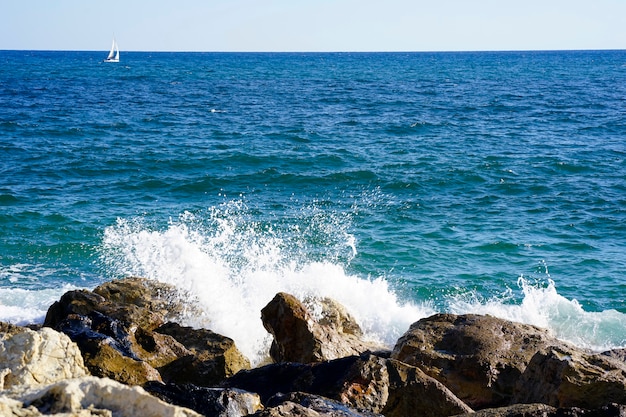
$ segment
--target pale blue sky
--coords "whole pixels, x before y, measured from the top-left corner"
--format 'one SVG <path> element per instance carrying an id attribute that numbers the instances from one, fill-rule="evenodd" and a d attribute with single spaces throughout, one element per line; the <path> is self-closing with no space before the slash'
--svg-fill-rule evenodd
<path id="1" fill-rule="evenodd" d="M 613 49 L 626 49 L 626 0 L 428 0 L 177 0 L 118 0 L 106 1 L 72 0 L 0 0 L 0 49 L 91 50 L 107 50 L 114 33 L 122 50 L 145 51 L 453 51 L 476 50 Z"/>

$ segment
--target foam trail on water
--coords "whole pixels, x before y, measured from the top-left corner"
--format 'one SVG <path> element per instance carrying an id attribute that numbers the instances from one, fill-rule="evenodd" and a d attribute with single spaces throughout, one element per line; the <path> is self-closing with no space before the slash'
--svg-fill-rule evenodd
<path id="1" fill-rule="evenodd" d="M 62 296 L 65 292 L 77 289 L 74 286 L 67 284 L 60 287 L 37 290 L 33 290 L 16 288 L 0 288 L 0 320 L 18 325 L 25 325 L 37 323 L 43 323 L 47 312 L 50 306 Z"/>
<path id="2" fill-rule="evenodd" d="M 307 258 L 306 246 L 298 236 L 317 230 L 335 236 L 323 236 L 328 246 L 326 258 L 335 260 L 354 251 L 354 239 L 340 227 L 330 227 L 337 223 L 332 216 L 310 216 L 308 225 L 298 224 L 297 233 L 274 230 L 271 226 L 251 221 L 226 209 L 210 210 L 207 218 L 187 213 L 169 224 L 165 230 L 154 230 L 138 221 L 120 220 L 105 231 L 102 254 L 105 262 L 115 275 L 140 275 L 173 285 L 192 294 L 203 314 L 186 318 L 188 325 L 207 328 L 234 339 L 238 347 L 256 365 L 266 358 L 271 338 L 262 325 L 259 311 L 279 292 L 288 292 L 302 300 L 318 297 L 331 297 L 343 304 L 354 316 L 369 338 L 391 346 L 411 323 L 434 312 L 429 307 L 400 303 L 384 279 L 363 279 L 346 273 L 339 262 Z"/>
<path id="3" fill-rule="evenodd" d="M 452 313 L 460 314 L 464 313 L 487 314 L 513 321 L 530 324 L 549 329 L 554 336 L 562 340 L 570 342 L 580 347 L 586 348 L 597 351 L 626 347 L 626 315 L 615 310 L 607 310 L 600 312 L 586 312 L 576 300 L 570 300 L 558 294 L 555 282 L 549 279 L 545 285 L 531 284 L 527 279 L 520 277 L 518 284 L 522 292 L 523 298 L 521 304 L 511 304 L 508 300 L 510 294 L 484 301 L 472 296 L 461 296 L 452 298 L 449 302 L 449 308 Z"/>

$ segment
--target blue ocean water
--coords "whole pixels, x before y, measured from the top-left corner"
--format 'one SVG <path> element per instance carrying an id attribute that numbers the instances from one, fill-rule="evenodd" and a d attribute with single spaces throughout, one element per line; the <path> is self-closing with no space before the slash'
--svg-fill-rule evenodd
<path id="1" fill-rule="evenodd" d="M 190 325 L 204 326 L 234 338 L 245 354 L 260 361 L 270 341 L 259 320 L 260 310 L 278 291 L 289 291 L 314 306 L 317 299 L 330 295 L 348 307 L 370 337 L 390 345 L 416 320 L 436 312 L 483 313 L 546 327 L 562 339 L 597 350 L 626 346 L 626 51 L 415 53 L 122 53 L 120 64 L 103 63 L 104 52 L 0 51 L 0 320 L 18 323 L 41 322 L 49 305 L 69 289 L 92 288 L 106 280 L 135 274 L 173 284 L 191 293 L 200 312 L 185 318 Z"/>

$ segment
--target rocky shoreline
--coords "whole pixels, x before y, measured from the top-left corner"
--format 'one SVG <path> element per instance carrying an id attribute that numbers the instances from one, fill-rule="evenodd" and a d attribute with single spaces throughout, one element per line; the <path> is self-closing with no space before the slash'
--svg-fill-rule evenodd
<path id="1" fill-rule="evenodd" d="M 316 310 L 313 314 L 304 303 L 289 294 L 279 293 L 260 312 L 264 327 L 274 337 L 267 364 L 253 368 L 231 339 L 208 330 L 182 326 L 179 319 L 190 306 L 173 287 L 142 278 L 128 278 L 103 284 L 92 291 L 80 290 L 68 292 L 50 307 L 43 326 L 20 327 L 0 322 L 0 416 L 50 416 L 226 416 L 346 416 L 421 416 L 444 417 L 457 415 L 481 417 L 626 416 L 626 349 L 597 353 L 586 351 L 553 338 L 546 330 L 488 316 L 439 314 L 415 322 L 390 350 L 364 340 L 358 324 L 341 305 L 330 299 L 316 300 Z"/>

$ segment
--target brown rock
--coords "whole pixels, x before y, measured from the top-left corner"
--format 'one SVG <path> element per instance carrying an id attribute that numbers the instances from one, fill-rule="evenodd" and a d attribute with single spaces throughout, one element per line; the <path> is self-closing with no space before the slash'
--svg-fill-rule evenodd
<path id="1" fill-rule="evenodd" d="M 488 316 L 439 314 L 414 323 L 410 328 L 398 341 L 390 357 L 420 368 L 427 374 L 441 382 L 465 403 L 475 409 L 508 405 L 515 391 L 517 381 L 525 370 L 528 363 L 537 351 L 550 345 L 561 343 L 548 335 L 547 331 L 533 326 L 516 323 Z"/>
<path id="2" fill-rule="evenodd" d="M 173 287 L 142 278 L 129 278 L 103 284 L 92 291 L 71 291 L 65 294 L 50 308 L 46 317 L 45 324 L 65 333 L 78 344 L 85 359 L 85 364 L 94 376 L 108 377 L 127 384 L 141 385 L 148 381 L 172 381 L 202 385 L 216 383 L 243 368 L 249 367 L 248 361 L 239 353 L 232 340 L 209 331 L 197 330 L 164 323 L 170 318 L 178 316 L 185 310 L 182 302 L 177 301 L 178 293 Z"/>
<path id="3" fill-rule="evenodd" d="M 175 323 L 167 323 L 154 331 L 172 338 L 189 353 L 180 357 L 159 368 L 165 382 L 181 384 L 192 384 L 207 387 L 217 384 L 224 379 L 233 375 L 241 369 L 250 369 L 250 362 L 244 357 L 236 347 L 234 340 L 205 329 L 196 329 L 181 326 Z"/>
<path id="4" fill-rule="evenodd" d="M 347 406 L 371 411 L 376 413 L 381 411 L 386 403 L 388 396 L 388 376 L 385 359 L 369 354 L 364 354 L 360 356 L 351 356 L 321 363 L 305 364 L 290 362 L 277 363 L 254 369 L 242 371 L 223 382 L 225 387 L 237 388 L 258 393 L 263 403 L 267 403 L 269 399 L 279 393 L 300 392 L 323 396 L 338 401 Z"/>
<path id="5" fill-rule="evenodd" d="M 597 409 L 585 409 L 573 407 L 569 408 L 556 408 L 548 405 L 537 403 L 531 404 L 517 404 L 505 407 L 480 410 L 474 413 L 468 413 L 456 416 L 459 417 L 622 417 L 626 416 L 626 405 L 610 404 Z"/>
<path id="6" fill-rule="evenodd" d="M 280 394 L 272 398 L 269 403 L 267 408 L 254 414 L 255 417 L 291 417 L 293 416 L 314 417 L 384 417 L 379 414 L 347 407 L 340 403 L 324 397 L 300 392 L 294 392 L 296 393 Z"/>
<path id="7" fill-rule="evenodd" d="M 624 349 L 615 349 L 607 351 L 602 353 L 602 355 L 610 357 L 621 361 L 626 362 L 626 348 L 622 348 Z"/>
<path id="8" fill-rule="evenodd" d="M 290 393 L 299 392 L 327 398 L 356 410 L 365 410 L 371 413 L 381 413 L 389 417 L 418 415 L 442 417 L 472 411 L 443 385 L 414 367 L 371 354 L 366 353 L 359 356 L 352 356 L 315 364 L 285 363 L 274 364 L 238 373 L 224 382 L 225 386 L 259 393 L 263 402 L 270 407 L 272 399 L 280 393 Z"/>
<path id="9" fill-rule="evenodd" d="M 573 347 L 555 346 L 535 354 L 518 382 L 514 402 L 538 402 L 558 407 L 578 407 L 592 409 L 599 408 L 611 403 L 617 403 L 626 404 L 626 363 L 602 355 L 585 353 Z"/>
<path id="10" fill-rule="evenodd" d="M 471 413 L 467 413 L 461 414 L 455 417 L 555 417 L 557 410 L 553 407 L 543 404 L 517 404 L 512 406 L 485 409 Z M 562 417 L 575 417 L 564 414 Z"/>
<path id="11" fill-rule="evenodd" d="M 99 377 L 109 378 L 128 385 L 142 385 L 149 381 L 161 381 L 161 377 L 158 371 L 146 362 L 122 355 L 119 351 L 104 341 L 100 341 L 87 352 L 83 353 L 86 365 L 92 374 Z"/>
<path id="12" fill-rule="evenodd" d="M 276 363 L 284 361 L 306 363 L 320 362 L 358 354 L 381 347 L 360 340 L 361 332 L 359 326 L 338 303 L 327 299 L 322 302 L 322 313 L 318 322 L 307 309 L 304 304 L 291 295 L 279 292 L 267 306 L 262 309 L 262 320 L 265 327 L 274 337 L 270 352 L 272 358 Z"/>
<path id="13" fill-rule="evenodd" d="M 417 415 L 425 417 L 441 417 L 473 412 L 473 410 L 459 399 L 440 382 L 424 373 L 420 369 L 389 358 L 387 362 L 389 377 L 389 397 L 382 413 L 387 417 L 402 417 L 412 415 Z"/>
<path id="14" fill-rule="evenodd" d="M 180 385 L 172 384 L 164 384 L 152 382 L 145 385 L 143 388 L 153 395 L 168 403 L 193 410 L 205 416 L 218 417 L 230 417 L 247 416 L 264 408 L 263 407 L 257 394 L 235 389 L 199 387 L 191 384 Z"/>

